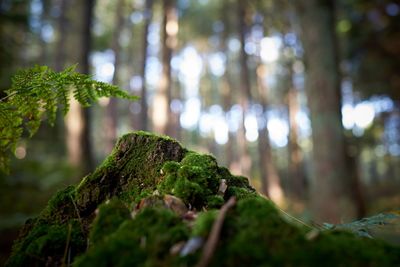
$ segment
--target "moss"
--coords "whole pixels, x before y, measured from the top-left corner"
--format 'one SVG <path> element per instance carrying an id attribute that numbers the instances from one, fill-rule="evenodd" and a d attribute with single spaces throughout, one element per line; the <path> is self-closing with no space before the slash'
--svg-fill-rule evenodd
<path id="1" fill-rule="evenodd" d="M 362 238 L 346 232 L 322 232 L 316 239 L 306 240 L 306 230 L 290 224 L 284 220 L 271 202 L 260 197 L 250 197 L 237 202 L 236 208 L 230 211 L 225 220 L 223 230 L 219 244 L 210 266 L 245 266 L 249 265 L 256 266 L 318 266 L 322 264 L 326 266 L 397 266 L 400 262 L 399 249 L 375 240 Z"/>
<path id="2" fill-rule="evenodd" d="M 82 232 L 79 221 L 72 220 L 67 223 L 59 225 L 57 224 L 46 224 L 40 221 L 36 223 L 34 227 L 24 239 L 16 243 L 13 248 L 13 252 L 19 252 L 12 254 L 6 266 L 32 266 L 55 265 L 59 265 L 63 262 L 66 250 L 72 258 L 83 251 L 86 246 L 86 240 Z"/>
<path id="3" fill-rule="evenodd" d="M 127 134 L 120 138 L 112 153 L 96 171 L 90 175 L 81 183 L 77 189 L 77 202 L 79 209 L 84 211 L 84 213 L 90 213 L 94 211 L 99 203 L 114 196 L 122 194 L 127 201 L 138 201 L 140 194 L 144 191 L 153 191 L 156 187 L 157 182 L 161 176 L 160 170 L 166 161 L 181 161 L 187 151 L 176 141 L 168 137 L 155 135 L 150 133 L 140 131 Z"/>
<path id="4" fill-rule="evenodd" d="M 189 234 L 189 229 L 178 216 L 169 210 L 156 207 L 149 207 L 142 210 L 131 220 L 127 220 L 112 234 L 107 237 L 107 242 L 101 243 L 91 249 L 75 261 L 74 266 L 94 266 L 98 267 L 105 266 L 175 266 L 172 264 L 180 259 L 171 258 L 169 251 L 173 245 L 188 238 Z"/>
<path id="5" fill-rule="evenodd" d="M 259 195 L 254 191 L 252 191 L 246 188 L 239 187 L 235 186 L 228 186 L 227 191 L 225 195 L 225 199 L 228 199 L 233 196 L 238 200 L 249 198 L 257 197 Z"/>
<path id="6" fill-rule="evenodd" d="M 224 198 L 220 195 L 213 195 L 208 197 L 207 196 L 206 202 L 207 200 L 207 207 L 211 209 L 216 208 L 220 208 L 224 203 Z"/>
<path id="7" fill-rule="evenodd" d="M 199 213 L 192 230 L 192 236 L 207 237 L 211 230 L 213 224 L 218 214 L 218 210 L 210 210 L 208 211 Z"/>
<path id="8" fill-rule="evenodd" d="M 130 213 L 126 206 L 119 200 L 113 197 L 113 199 L 104 203 L 99 206 L 97 216 L 92 224 L 92 228 L 89 235 L 89 239 L 91 244 L 95 244 L 102 241 L 104 237 L 114 232 L 119 226 L 125 220 L 130 218 Z"/>
<path id="9" fill-rule="evenodd" d="M 7 266 L 59 266 L 66 263 L 65 250 L 75 266 L 193 266 L 198 262 L 201 252 L 201 248 L 186 256 L 179 256 L 180 249 L 196 236 L 206 239 L 217 216 L 219 208 L 232 196 L 236 197 L 237 203 L 226 215 L 215 252 L 209 266 L 318 266 L 322 264 L 329 266 L 400 266 L 400 249 L 372 239 L 360 238 L 350 233 L 326 231 L 309 240 L 306 229 L 295 226 L 284 220 L 272 202 L 259 196 L 245 177 L 231 175 L 228 169 L 218 166 L 213 156 L 189 152 L 172 139 L 142 132 L 136 132 L 122 137 L 113 152 L 95 172 L 85 177 L 77 187 L 71 186 L 57 193 L 49 202 L 45 210 L 36 218 L 28 221 L 22 230 L 20 238 L 16 242 Z M 91 242 L 88 251 L 86 246 L 88 238 Z M 129 214 L 132 209 L 135 215 Z"/>
<path id="10" fill-rule="evenodd" d="M 322 261 L 326 262 L 325 266 L 338 266 L 346 262 L 346 266 L 398 266 L 400 263 L 400 257 L 399 250 L 382 242 L 368 238 L 360 238 L 351 233 L 343 231 L 328 231 L 320 234 L 317 239 L 307 244 L 310 252 L 306 257 L 302 257 L 303 265 L 304 267 L 309 261 L 318 262 Z"/>
<path id="11" fill-rule="evenodd" d="M 243 185 L 242 194 L 255 192 L 250 186 L 247 179 L 243 177 L 238 177 L 232 176 L 226 168 L 218 167 L 216 160 L 212 156 L 200 154 L 192 151 L 186 154 L 181 162 L 169 162 L 165 163 L 162 169 L 165 178 L 160 181 L 157 187 L 161 194 L 173 194 L 181 199 L 187 204 L 199 210 L 203 208 L 219 208 L 224 202 L 224 198 L 218 194 L 219 186 L 223 178 L 232 185 Z M 231 195 L 235 195 L 233 192 Z"/>

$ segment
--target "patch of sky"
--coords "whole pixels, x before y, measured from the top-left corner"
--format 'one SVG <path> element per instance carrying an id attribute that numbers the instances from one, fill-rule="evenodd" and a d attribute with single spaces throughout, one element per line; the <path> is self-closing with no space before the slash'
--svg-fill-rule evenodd
<path id="1" fill-rule="evenodd" d="M 226 62 L 226 58 L 225 54 L 221 52 L 216 52 L 218 53 L 212 53 L 212 54 L 208 56 L 208 62 L 211 73 L 215 76 L 220 77 L 224 75 L 225 71 Z"/>
<path id="2" fill-rule="evenodd" d="M 110 83 L 112 80 L 114 72 L 114 53 L 111 49 L 107 49 L 109 50 L 93 52 L 90 57 L 90 59 L 91 63 L 94 68 L 94 77 L 96 80 L 105 82 Z"/>
<path id="3" fill-rule="evenodd" d="M 265 37 L 262 39 L 260 44 L 261 48 L 260 54 L 262 59 L 265 63 L 270 63 L 274 62 L 279 58 L 280 52 L 280 48 L 282 44 L 282 40 L 281 38 L 276 36 L 271 36 L 273 37 Z"/>
<path id="4" fill-rule="evenodd" d="M 139 11 L 135 11 L 131 13 L 130 17 L 130 21 L 134 24 L 138 24 L 142 22 L 144 18 L 143 13 L 144 12 Z"/>
<path id="5" fill-rule="evenodd" d="M 276 147 L 283 147 L 287 145 L 288 141 L 289 128 L 288 124 L 286 120 L 281 118 L 278 114 L 273 116 L 273 112 L 269 114 L 268 119 L 267 126 L 269 134 L 269 137 L 272 145 Z"/>
<path id="6" fill-rule="evenodd" d="M 230 38 L 228 42 L 228 46 L 229 50 L 235 53 L 239 51 L 241 46 L 240 41 L 236 38 Z"/>
<path id="7" fill-rule="evenodd" d="M 146 81 L 149 85 L 153 87 L 157 86 L 162 69 L 162 66 L 159 60 L 156 56 L 151 56 L 147 58 L 146 73 Z"/>
<path id="8" fill-rule="evenodd" d="M 200 118 L 201 112 L 201 103 L 199 98 L 197 97 L 193 97 L 188 99 L 187 99 L 184 104 L 183 111 L 180 117 L 180 122 L 183 128 L 190 130 L 194 130 L 197 126 Z"/>
<path id="9" fill-rule="evenodd" d="M 42 38 L 44 42 L 49 43 L 53 41 L 54 39 L 54 30 L 51 24 L 47 23 L 46 23 L 42 26 L 41 31 L 41 38 Z"/>

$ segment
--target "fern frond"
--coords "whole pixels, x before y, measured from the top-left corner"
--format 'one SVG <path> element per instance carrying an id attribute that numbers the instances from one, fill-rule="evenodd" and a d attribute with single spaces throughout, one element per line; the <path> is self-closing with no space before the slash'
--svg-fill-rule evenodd
<path id="1" fill-rule="evenodd" d="M 45 66 L 34 66 L 33 68 L 20 70 L 12 79 L 12 83 L 11 88 L 5 90 L 6 96 L 0 100 L 0 169 L 7 172 L 9 167 L 9 156 L 14 150 L 25 130 L 28 132 L 31 138 L 36 133 L 39 128 L 42 121 L 47 120 L 52 126 L 55 122 L 58 109 L 59 108 L 65 116 L 69 110 L 70 106 L 71 94 L 83 107 L 88 107 L 100 97 L 116 97 L 131 100 L 137 100 L 138 97 L 130 95 L 116 86 L 93 80 L 91 76 L 75 72 L 76 64 L 60 72 L 56 72 Z"/>

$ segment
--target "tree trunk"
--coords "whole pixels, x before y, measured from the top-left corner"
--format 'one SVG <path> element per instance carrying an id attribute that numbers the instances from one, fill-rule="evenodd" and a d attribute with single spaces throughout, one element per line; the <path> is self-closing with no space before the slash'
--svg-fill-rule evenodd
<path id="1" fill-rule="evenodd" d="M 62 71 L 66 62 L 66 57 L 65 53 L 66 51 L 65 47 L 67 28 L 66 9 L 68 0 L 59 0 L 59 16 L 57 20 L 58 34 L 57 46 L 57 50 L 55 52 L 55 61 L 54 65 L 56 71 Z"/>
<path id="2" fill-rule="evenodd" d="M 171 64 L 172 53 L 177 44 L 178 23 L 178 19 L 175 0 L 163 0 L 163 9 L 162 40 L 162 72 L 157 93 L 156 93 L 153 106 L 153 116 L 154 130 L 161 134 L 169 134 L 169 126 L 171 113 L 170 109 L 171 95 Z"/>
<path id="3" fill-rule="evenodd" d="M 299 106 L 297 89 L 294 87 L 293 78 L 292 64 L 289 64 L 289 77 L 286 78 L 289 80 L 289 89 L 287 95 L 287 101 L 289 117 L 289 142 L 288 146 L 289 158 L 289 177 L 291 188 L 291 193 L 294 198 L 299 200 L 304 199 L 305 195 L 305 178 L 302 163 L 302 159 L 303 157 L 302 152 L 298 143 L 298 130 L 299 128 L 297 123 L 296 116 L 300 110 Z"/>
<path id="4" fill-rule="evenodd" d="M 248 68 L 248 57 L 245 51 L 245 40 L 247 32 L 247 17 L 248 15 L 246 1 L 238 0 L 237 2 L 238 22 L 239 38 L 241 46 L 240 53 L 240 104 L 242 108 L 242 122 L 239 130 L 237 134 L 239 150 L 240 158 L 240 162 L 241 174 L 250 177 L 251 167 L 251 159 L 248 145 L 246 140 L 245 117 L 248 112 L 251 99 L 251 87 Z"/>
<path id="5" fill-rule="evenodd" d="M 345 162 L 345 152 L 344 137 L 341 124 L 340 101 L 340 81 L 336 45 L 334 17 L 334 1 L 302 0 L 298 5 L 302 31 L 302 39 L 305 52 L 305 59 L 307 71 L 306 90 L 308 103 L 310 110 L 312 130 L 313 150 L 313 159 L 311 193 L 311 206 L 316 220 L 335 223 L 344 219 L 347 220 L 354 217 L 354 204 L 350 195 L 350 177 Z"/>
<path id="6" fill-rule="evenodd" d="M 148 130 L 148 111 L 147 98 L 146 75 L 146 71 L 148 51 L 148 39 L 149 27 L 152 20 L 153 8 L 153 0 L 146 0 L 145 8 L 144 13 L 144 25 L 142 41 L 143 41 L 142 53 L 143 59 L 142 57 L 141 76 L 142 82 L 141 99 L 140 126 L 141 130 Z"/>
<path id="7" fill-rule="evenodd" d="M 121 48 L 119 42 L 120 38 L 124 25 L 124 14 L 125 0 L 118 0 L 116 4 L 115 19 L 115 26 L 112 39 L 111 47 L 114 53 L 114 71 L 112 80 L 112 84 L 119 85 L 119 76 L 118 78 L 121 62 L 121 55 L 120 57 Z M 110 153 L 115 145 L 117 139 L 118 117 L 118 100 L 114 98 L 110 98 L 106 109 L 106 113 L 104 123 L 104 128 L 106 136 L 106 154 Z"/>
<path id="8" fill-rule="evenodd" d="M 259 154 L 260 174 L 261 178 L 261 192 L 267 196 L 279 206 L 284 203 L 284 194 L 282 188 L 280 184 L 280 179 L 277 170 L 273 161 L 272 152 L 269 137 L 269 132 L 267 126 L 267 119 L 265 122 L 265 127 L 260 127 L 259 130 L 258 146 Z M 268 100 L 267 93 L 268 89 L 265 85 L 264 80 L 265 74 L 265 70 L 260 63 L 257 68 L 257 73 L 258 97 L 261 104 L 263 108 L 263 113 L 265 116 L 268 106 Z"/>
<path id="9" fill-rule="evenodd" d="M 67 65 L 78 63 L 78 71 L 84 73 L 89 73 L 89 56 L 91 45 L 91 30 L 95 0 L 80 1 L 76 0 L 70 0 L 66 6 L 66 16 L 67 24 L 66 39 L 65 47 L 68 60 Z M 71 165 L 75 167 L 80 174 L 90 172 L 94 166 L 91 146 L 90 129 L 90 109 L 83 109 L 76 100 L 71 100 L 70 110 L 65 119 L 67 136 L 67 143 L 68 157 Z"/>

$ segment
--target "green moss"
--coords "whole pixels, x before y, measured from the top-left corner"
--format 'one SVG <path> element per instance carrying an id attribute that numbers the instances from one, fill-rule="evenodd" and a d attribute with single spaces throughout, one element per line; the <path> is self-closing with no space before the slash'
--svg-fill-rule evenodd
<path id="1" fill-rule="evenodd" d="M 48 205 L 38 218 L 29 220 L 21 232 L 21 237 L 15 244 L 8 266 L 59 266 L 65 263 L 65 250 L 77 266 L 194 266 L 199 260 L 201 248 L 186 256 L 179 256 L 179 248 L 188 244 L 196 236 L 206 239 L 218 214 L 218 210 L 230 197 L 235 196 L 238 202 L 226 214 L 216 249 L 210 266 L 318 266 L 322 264 L 329 266 L 400 266 L 400 249 L 372 239 L 360 238 L 350 233 L 325 231 L 310 239 L 306 235 L 309 230 L 292 225 L 283 219 L 273 203 L 259 196 L 245 177 L 231 175 L 228 169 L 218 166 L 213 156 L 189 152 L 173 139 L 142 132 L 122 136 L 113 152 L 95 172 L 85 177 L 77 187 L 71 186 L 59 192 L 50 200 Z M 91 242 L 88 251 L 86 246 L 88 238 Z M 134 218 L 130 213 L 130 209 L 135 211 Z"/>
<path id="2" fill-rule="evenodd" d="M 233 196 L 238 200 L 249 198 L 253 198 L 258 196 L 257 192 L 247 189 L 249 188 L 245 188 L 234 186 L 228 186 L 227 190 L 225 194 L 225 199 L 228 199 Z"/>
<path id="3" fill-rule="evenodd" d="M 344 232 L 323 232 L 315 239 L 307 240 L 306 235 L 307 230 L 290 224 L 284 220 L 271 202 L 260 197 L 249 197 L 238 202 L 235 208 L 229 211 L 225 219 L 217 249 L 210 266 L 319 266 L 323 264 L 327 266 L 397 266 L 400 262 L 399 249 L 372 239 L 361 238 L 352 234 Z M 208 230 L 210 225 L 208 222 Z"/>
<path id="4" fill-rule="evenodd" d="M 130 213 L 126 206 L 119 200 L 114 198 L 99 206 L 97 216 L 92 224 L 92 228 L 89 235 L 89 239 L 91 244 L 95 244 L 102 241 L 104 237 L 114 232 L 119 226 L 122 222 L 130 218 Z"/>
<path id="5" fill-rule="evenodd" d="M 65 251 L 69 251 L 71 258 L 83 251 L 86 246 L 86 240 L 82 232 L 80 223 L 76 220 L 72 220 L 67 223 L 61 225 L 55 224 L 51 225 L 38 221 L 26 237 L 26 238 L 16 243 L 13 248 L 14 253 L 10 258 L 6 266 L 40 266 L 45 265 L 46 262 L 55 265 L 60 265 L 64 259 Z M 47 259 L 46 255 L 52 255 L 51 259 Z"/>
<path id="6" fill-rule="evenodd" d="M 142 209 L 132 220 L 127 220 L 112 234 L 107 237 L 107 242 L 100 243 L 92 248 L 86 253 L 75 261 L 74 266 L 94 266 L 98 267 L 105 266 L 174 266 L 174 262 L 180 260 L 170 257 L 169 249 L 176 243 L 187 239 L 189 235 L 189 229 L 178 216 L 169 210 L 156 207 Z"/>
<path id="7" fill-rule="evenodd" d="M 204 207 L 209 208 L 220 208 L 224 202 L 224 198 L 217 192 L 220 184 L 223 178 L 232 185 L 243 185 L 242 194 L 255 192 L 250 186 L 246 178 L 232 176 L 226 168 L 218 167 L 216 160 L 212 156 L 208 155 L 199 154 L 195 152 L 188 152 L 181 162 L 169 162 L 165 163 L 162 169 L 165 178 L 159 183 L 157 188 L 161 194 L 172 194 L 182 199 L 187 204 L 199 210 Z M 233 192 L 231 195 L 235 195 Z"/>
<path id="8" fill-rule="evenodd" d="M 96 171 L 90 175 L 81 183 L 77 189 L 77 203 L 80 209 L 88 213 L 93 211 L 99 203 L 114 196 L 121 195 L 127 202 L 132 201 L 137 201 L 141 198 L 141 194 L 146 191 L 154 191 L 158 182 L 162 176 L 160 171 L 165 162 L 170 161 L 181 161 L 187 151 L 176 141 L 168 137 L 155 135 L 147 132 L 141 131 L 127 134 L 120 138 L 112 153 Z"/>
<path id="9" fill-rule="evenodd" d="M 207 237 L 211 230 L 213 224 L 218 214 L 218 210 L 210 210 L 208 211 L 199 213 L 192 230 L 192 236 Z"/>

